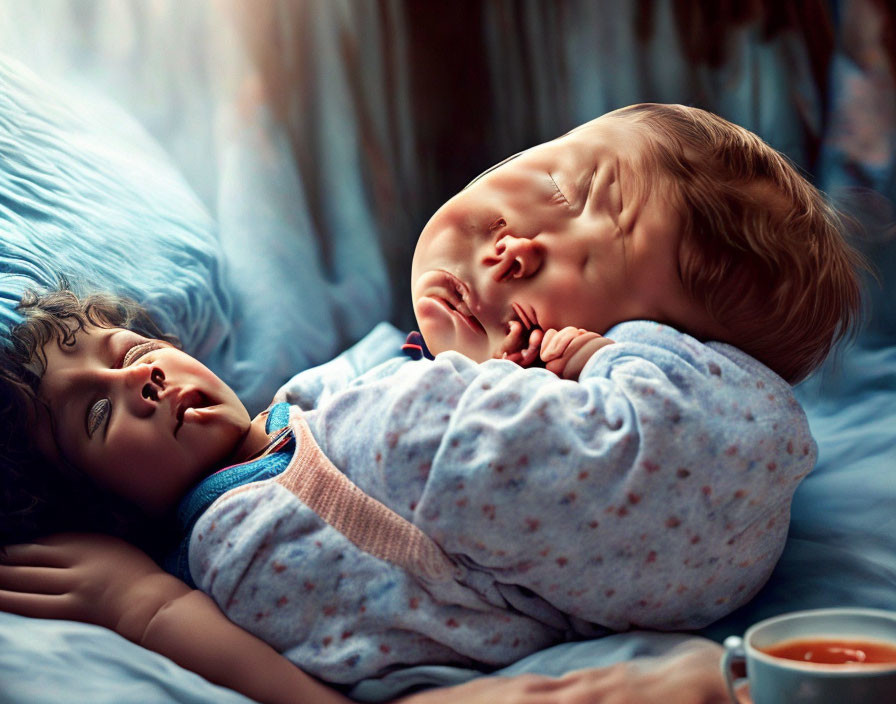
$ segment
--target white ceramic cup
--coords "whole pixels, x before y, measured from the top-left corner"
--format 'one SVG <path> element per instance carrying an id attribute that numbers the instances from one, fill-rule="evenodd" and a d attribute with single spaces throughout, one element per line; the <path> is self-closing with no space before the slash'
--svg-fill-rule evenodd
<path id="1" fill-rule="evenodd" d="M 721 665 L 732 701 L 738 703 L 735 691 L 743 681 L 735 681 L 732 669 L 733 664 L 745 662 L 751 697 L 754 704 L 896 704 L 896 663 L 832 665 L 794 660 L 770 655 L 762 650 L 792 639 L 834 639 L 883 642 L 896 647 L 896 612 L 857 608 L 833 608 L 795 612 L 761 621 L 748 629 L 743 638 L 731 636 L 724 641 L 725 651 Z"/>

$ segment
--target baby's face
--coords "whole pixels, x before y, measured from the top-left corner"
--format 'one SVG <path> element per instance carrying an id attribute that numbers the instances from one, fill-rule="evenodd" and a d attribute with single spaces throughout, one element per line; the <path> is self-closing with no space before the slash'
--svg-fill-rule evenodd
<path id="1" fill-rule="evenodd" d="M 201 363 L 165 342 L 150 340 L 125 329 L 90 326 L 77 334 L 75 346 L 60 348 L 55 339 L 45 345 L 47 364 L 37 394 L 47 404 L 53 417 L 39 416 L 37 426 L 38 449 L 51 460 L 64 459 L 91 477 L 97 484 L 151 512 L 161 512 L 170 507 L 211 468 L 225 466 L 246 435 L 251 422 L 248 413 L 233 391 Z"/>
<path id="2" fill-rule="evenodd" d="M 687 326 L 687 321 L 704 312 L 686 298 L 679 277 L 680 217 L 664 193 L 664 179 L 644 164 L 645 136 L 622 118 L 609 115 L 595 120 L 559 138 L 516 155 L 489 170 L 442 206 L 429 221 L 419 238 L 412 265 L 412 298 L 420 331 L 433 354 L 452 348 L 479 362 L 517 350 L 526 342 L 509 323 L 517 319 L 527 328 L 559 329 L 570 325 L 602 334 L 619 321 L 644 318 Z"/>

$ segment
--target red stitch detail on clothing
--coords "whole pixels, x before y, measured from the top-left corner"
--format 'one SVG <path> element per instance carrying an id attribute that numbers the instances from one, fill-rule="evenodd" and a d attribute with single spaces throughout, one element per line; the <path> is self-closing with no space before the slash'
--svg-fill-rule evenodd
<path id="1" fill-rule="evenodd" d="M 409 504 L 409 510 L 413 512 L 416 509 L 417 505 L 417 501 L 415 500 Z"/>
<path id="2" fill-rule="evenodd" d="M 617 515 L 620 517 L 626 516 L 628 514 L 628 510 L 625 506 L 621 506 L 617 511 Z"/>
<path id="3" fill-rule="evenodd" d="M 557 566 L 563 567 L 567 565 L 568 561 L 569 560 L 565 557 L 558 557 L 555 562 L 559 565 Z"/>
<path id="4" fill-rule="evenodd" d="M 647 563 L 651 563 L 655 562 L 657 557 L 657 553 L 654 551 L 650 551 L 647 556 L 646 561 Z"/>
<path id="5" fill-rule="evenodd" d="M 637 504 L 641 500 L 641 496 L 633 492 L 629 492 L 627 495 L 628 501 L 633 505 Z"/>
<path id="6" fill-rule="evenodd" d="M 589 476 L 589 472 L 587 471 L 580 471 L 578 475 L 578 480 L 582 481 L 583 480 L 587 479 Z"/>
<path id="7" fill-rule="evenodd" d="M 548 547 L 549 548 L 545 548 L 540 551 L 540 556 L 545 557 L 549 554 L 551 549 Z"/>
<path id="8" fill-rule="evenodd" d="M 599 526 L 599 522 L 597 520 L 593 520 L 588 523 L 588 524 L 591 529 L 595 529 Z"/>
<path id="9" fill-rule="evenodd" d="M 485 516 L 490 520 L 494 520 L 496 511 L 495 510 L 495 505 L 487 504 L 482 506 L 482 511 Z"/>
<path id="10" fill-rule="evenodd" d="M 666 524 L 667 528 L 673 528 L 678 527 L 681 523 L 680 519 L 674 516 L 672 516 L 667 519 Z"/>
<path id="11" fill-rule="evenodd" d="M 289 601 L 288 597 L 284 595 L 279 598 L 276 603 L 277 608 L 278 607 L 282 607 L 286 605 Z"/>
<path id="12" fill-rule="evenodd" d="M 505 466 L 502 464 L 498 464 L 494 466 L 494 468 L 495 472 L 500 473 L 504 472 Z"/>
<path id="13" fill-rule="evenodd" d="M 699 535 L 693 535 L 690 540 L 691 544 L 695 544 L 699 543 L 701 539 Z"/>
<path id="14" fill-rule="evenodd" d="M 701 489 L 702 493 L 706 496 L 710 496 L 712 492 L 712 488 L 708 485 L 704 485 Z"/>
<path id="15" fill-rule="evenodd" d="M 384 644 L 379 644 L 379 649 L 382 653 L 386 654 L 390 653 L 391 649 L 390 645 Z"/>
<path id="16" fill-rule="evenodd" d="M 366 606 L 362 604 L 359 608 L 359 613 L 363 614 L 364 613 L 366 612 Z"/>
<path id="17" fill-rule="evenodd" d="M 315 584 L 309 580 L 305 580 L 303 584 L 304 590 L 308 593 L 312 592 L 315 588 Z"/>
<path id="18" fill-rule="evenodd" d="M 527 526 L 527 533 L 533 533 L 537 531 L 540 527 L 540 523 L 539 519 L 535 518 L 528 517 L 524 520 Z"/>
<path id="19" fill-rule="evenodd" d="M 519 457 L 517 462 L 520 467 L 529 465 L 529 459 L 527 455 L 523 455 Z"/>
<path id="20" fill-rule="evenodd" d="M 381 463 L 382 459 L 382 454 L 381 452 L 377 452 L 375 456 L 375 460 L 377 463 Z"/>
<path id="21" fill-rule="evenodd" d="M 199 542 L 203 541 L 203 535 L 201 532 L 197 534 L 197 538 Z"/>
<path id="22" fill-rule="evenodd" d="M 323 638 L 322 643 L 324 647 L 325 647 L 329 646 L 332 641 L 332 637 L 328 636 Z"/>
<path id="23" fill-rule="evenodd" d="M 605 592 L 605 596 L 608 598 L 612 597 L 615 593 L 615 589 L 607 589 Z"/>
<path id="24" fill-rule="evenodd" d="M 749 567 L 752 563 L 748 560 L 745 560 L 737 564 L 738 567 L 745 568 Z"/>
<path id="25" fill-rule="evenodd" d="M 787 453 L 789 454 L 793 454 L 794 450 L 792 441 L 788 441 L 786 448 Z"/>
<path id="26" fill-rule="evenodd" d="M 728 601 L 727 597 L 719 597 L 719 598 L 715 600 L 715 604 L 718 605 L 724 604 Z"/>
<path id="27" fill-rule="evenodd" d="M 649 460 L 643 460 L 642 463 L 642 467 L 649 473 L 653 473 L 658 472 L 660 468 L 659 464 Z"/>
<path id="28" fill-rule="evenodd" d="M 725 454 L 729 456 L 732 456 L 736 454 L 738 449 L 736 445 L 731 445 L 725 450 Z"/>
<path id="29" fill-rule="evenodd" d="M 464 498 L 460 499 L 455 502 L 457 506 L 457 507 L 461 508 L 467 505 L 468 501 L 468 498 L 464 497 Z"/>
<path id="30" fill-rule="evenodd" d="M 676 590 L 677 594 L 681 594 L 688 590 L 687 586 L 683 584 L 679 584 Z"/>
<path id="31" fill-rule="evenodd" d="M 208 530 L 209 533 L 214 532 L 216 529 L 216 521 L 213 521 L 209 527 Z"/>
<path id="32" fill-rule="evenodd" d="M 274 561 L 272 564 L 272 569 L 277 573 L 281 573 L 286 570 L 286 565 L 278 561 Z"/>
<path id="33" fill-rule="evenodd" d="M 760 389 L 765 388 L 765 386 L 764 382 L 760 380 L 756 382 L 756 387 Z"/>
<path id="34" fill-rule="evenodd" d="M 773 394 L 768 394 L 767 397 L 769 401 L 774 401 L 775 399 L 775 395 Z"/>
<path id="35" fill-rule="evenodd" d="M 426 479 L 431 471 L 432 463 L 427 461 L 422 463 L 418 467 L 418 473 L 421 478 Z"/>
<path id="36" fill-rule="evenodd" d="M 502 633 L 501 635 L 500 633 L 493 636 L 487 642 L 492 645 L 496 645 L 500 643 L 502 639 Z"/>
<path id="37" fill-rule="evenodd" d="M 777 470 L 777 466 L 776 462 L 772 461 L 772 462 L 767 463 L 766 467 L 769 472 L 773 472 Z"/>
<path id="38" fill-rule="evenodd" d="M 803 448 L 803 455 L 805 456 L 809 454 L 810 453 L 810 449 L 808 445 L 804 445 Z"/>
<path id="39" fill-rule="evenodd" d="M 746 490 L 742 489 L 738 489 L 734 494 L 734 499 L 739 499 L 744 498 L 747 494 Z"/>
<path id="40" fill-rule="evenodd" d="M 255 615 L 255 621 L 257 622 L 265 618 L 266 614 L 262 612 L 257 612 Z"/>
<path id="41" fill-rule="evenodd" d="M 412 609 L 417 609 L 419 606 L 419 598 L 417 597 L 411 597 L 409 601 L 409 608 Z"/>
<path id="42" fill-rule="evenodd" d="M 708 365 L 708 369 L 711 375 L 721 376 L 721 368 L 717 364 L 710 362 Z"/>
<path id="43" fill-rule="evenodd" d="M 459 628 L 459 624 L 454 618 L 450 618 L 445 621 L 445 625 L 450 628 Z"/>
<path id="44" fill-rule="evenodd" d="M 337 607 L 334 605 L 325 605 L 322 610 L 325 616 L 333 616 L 337 611 Z"/>
<path id="45" fill-rule="evenodd" d="M 386 441 L 389 448 L 393 449 L 398 443 L 400 435 L 395 432 L 387 432 L 386 435 Z"/>
<path id="46" fill-rule="evenodd" d="M 319 540 L 315 540 L 314 543 L 317 548 L 321 548 L 322 546 L 322 542 Z"/>
<path id="47" fill-rule="evenodd" d="M 685 468 L 681 467 L 676 470 L 677 477 L 682 479 L 686 478 L 690 476 L 690 471 Z"/>
<path id="48" fill-rule="evenodd" d="M 353 631 L 351 630 L 346 630 L 342 632 L 341 637 L 342 640 L 345 640 L 349 638 L 353 635 Z"/>

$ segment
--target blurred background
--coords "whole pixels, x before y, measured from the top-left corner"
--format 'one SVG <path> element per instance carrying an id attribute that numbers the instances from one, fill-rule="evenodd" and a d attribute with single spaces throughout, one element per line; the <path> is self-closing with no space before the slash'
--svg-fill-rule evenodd
<path id="1" fill-rule="evenodd" d="M 382 297 L 383 315 L 401 326 L 412 327 L 407 278 L 415 237 L 437 207 L 488 165 L 617 107 L 641 101 L 679 102 L 711 110 L 754 131 L 801 166 L 817 185 L 878 223 L 891 223 L 896 174 L 896 25 L 890 0 L 629 0 L 5 0 L 0 7 L 0 47 L 44 78 L 64 80 L 82 92 L 108 95 L 135 116 L 171 156 L 213 217 L 218 217 L 239 174 L 223 177 L 231 141 L 250 124 L 264 128 L 259 158 L 283 163 L 295 177 L 263 207 L 304 210 L 303 224 L 318 241 L 329 267 L 343 254 L 331 244 L 339 231 L 362 230 L 379 243 L 367 254 L 387 268 L 389 295 Z M 888 239 L 893 231 L 881 225 L 869 239 Z M 874 243 L 863 245 L 874 256 Z"/>

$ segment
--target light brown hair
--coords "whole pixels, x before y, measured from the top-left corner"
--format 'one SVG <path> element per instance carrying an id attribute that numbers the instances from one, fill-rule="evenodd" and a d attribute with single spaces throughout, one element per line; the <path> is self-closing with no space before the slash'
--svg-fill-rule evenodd
<path id="1" fill-rule="evenodd" d="M 647 157 L 669 176 L 672 203 L 680 213 L 684 227 L 681 277 L 686 293 L 704 305 L 709 313 L 728 333 L 728 341 L 767 365 L 792 384 L 800 381 L 820 365 L 838 340 L 856 328 L 862 305 L 859 272 L 868 268 L 861 256 L 846 240 L 847 221 L 789 160 L 751 132 L 709 112 L 680 105 L 638 104 L 610 113 L 625 119 L 634 118 L 648 137 Z"/>

